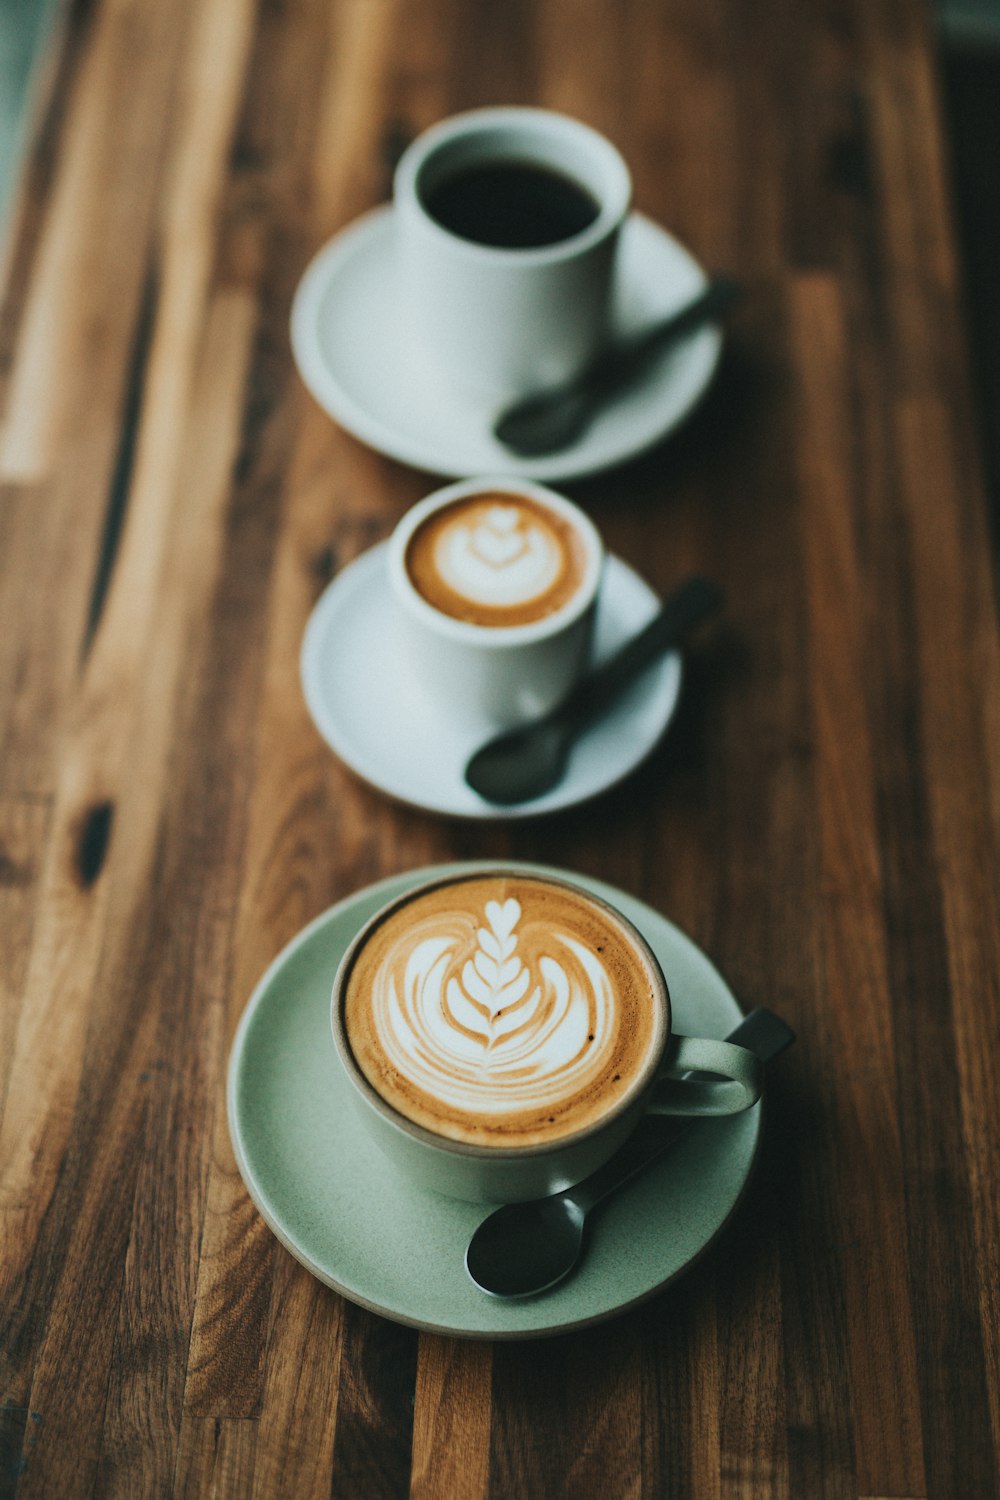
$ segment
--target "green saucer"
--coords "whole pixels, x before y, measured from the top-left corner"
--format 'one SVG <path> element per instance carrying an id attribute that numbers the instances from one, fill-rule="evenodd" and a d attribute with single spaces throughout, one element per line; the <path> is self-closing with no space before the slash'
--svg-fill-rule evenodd
<path id="1" fill-rule="evenodd" d="M 359 927 L 388 900 L 426 879 L 476 868 L 463 863 L 410 871 L 366 888 L 317 917 L 278 955 L 251 996 L 234 1041 L 228 1076 L 228 1120 L 237 1161 L 250 1196 L 274 1234 L 310 1272 L 348 1298 L 395 1321 L 456 1336 L 513 1339 L 560 1333 L 606 1319 L 650 1297 L 690 1265 L 724 1227 L 748 1182 L 761 1132 L 761 1104 L 743 1114 L 702 1122 L 597 1214 L 578 1273 L 548 1293 L 513 1303 L 498 1300 L 477 1290 L 464 1269 L 464 1247 L 489 1208 L 419 1191 L 380 1153 L 360 1124 L 334 1048 L 330 1024 L 331 983 L 340 958 Z M 676 1031 L 722 1038 L 741 1020 L 741 1011 L 724 981 L 701 951 L 666 919 L 621 890 L 575 873 L 536 866 L 540 872 L 569 878 L 612 903 L 644 933 L 669 980 Z"/>

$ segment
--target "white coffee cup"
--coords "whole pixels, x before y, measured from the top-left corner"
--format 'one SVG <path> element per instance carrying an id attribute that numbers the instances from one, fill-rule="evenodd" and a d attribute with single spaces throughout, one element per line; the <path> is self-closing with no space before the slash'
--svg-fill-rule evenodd
<path id="1" fill-rule="evenodd" d="M 607 336 L 615 251 L 631 199 L 631 180 L 625 161 L 607 139 L 582 122 L 538 108 L 510 107 L 470 111 L 432 126 L 405 151 L 396 170 L 394 190 L 401 308 L 415 366 L 430 367 L 458 390 L 500 402 L 573 377 L 589 362 Z M 457 222 L 452 214 L 435 215 L 440 192 L 463 174 L 489 172 L 506 163 L 539 172 L 590 198 L 594 215 L 575 232 L 547 243 L 524 245 L 485 243 L 445 225 Z M 574 217 L 551 219 L 548 210 L 537 216 L 538 233 L 579 222 Z M 559 198 L 561 186 L 537 196 L 549 205 Z M 522 222 L 519 210 L 511 209 L 508 220 Z M 524 201 L 515 193 L 509 202 Z"/>
<path id="2" fill-rule="evenodd" d="M 388 544 L 388 570 L 397 626 L 394 636 L 401 660 L 441 709 L 460 718 L 487 719 L 501 727 L 545 714 L 567 694 L 588 660 L 605 551 L 596 526 L 579 508 L 558 493 L 529 481 L 505 477 L 464 480 L 433 492 L 403 515 Z M 539 617 L 520 623 L 483 623 L 461 618 L 430 602 L 414 581 L 411 553 L 427 524 L 453 509 L 459 519 L 468 513 L 464 502 L 486 514 L 487 526 L 469 525 L 451 546 L 461 565 L 467 553 L 476 577 L 485 575 L 487 587 L 507 591 L 504 599 L 516 598 L 526 578 L 529 589 L 559 565 L 546 560 L 546 522 L 568 537 L 573 547 L 572 568 L 564 601 Z M 520 558 L 541 556 L 542 574 L 532 574 L 530 558 L 514 577 L 519 558 L 506 562 L 508 511 L 525 512 Z M 532 516 L 537 515 L 541 540 L 532 535 Z"/>

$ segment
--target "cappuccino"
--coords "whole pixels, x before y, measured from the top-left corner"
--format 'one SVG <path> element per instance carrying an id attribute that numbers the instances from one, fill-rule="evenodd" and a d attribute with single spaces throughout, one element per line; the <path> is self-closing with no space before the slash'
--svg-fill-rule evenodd
<path id="1" fill-rule="evenodd" d="M 377 1095 L 407 1120 L 451 1141 L 482 1147 L 539 1147 L 560 1141 L 608 1118 L 645 1088 L 659 1061 L 669 1029 L 669 998 L 657 963 L 634 927 L 599 899 L 567 883 L 513 870 L 458 877 L 422 888 L 394 903 L 366 930 L 346 960 L 338 981 L 343 1032 L 354 1063 Z"/>
<path id="2" fill-rule="evenodd" d="M 401 665 L 443 713 L 500 726 L 539 716 L 563 700 L 584 667 L 589 653 L 605 554 L 600 536 L 587 514 L 558 493 L 530 481 L 486 476 L 445 486 L 411 507 L 396 525 L 387 548 L 387 573 L 398 625 L 392 644 Z"/>
<path id="3" fill-rule="evenodd" d="M 527 625 L 560 611 L 571 601 L 589 574 L 589 555 L 579 529 L 570 518 L 525 493 L 501 491 L 469 494 L 431 513 L 416 528 L 406 548 L 405 565 L 413 587 L 427 603 L 447 616 L 476 625 L 499 627 Z"/>

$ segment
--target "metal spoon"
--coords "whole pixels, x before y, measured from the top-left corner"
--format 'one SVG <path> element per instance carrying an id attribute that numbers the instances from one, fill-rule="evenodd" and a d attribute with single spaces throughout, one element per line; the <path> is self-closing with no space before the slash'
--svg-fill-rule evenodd
<path id="1" fill-rule="evenodd" d="M 722 277 L 713 280 L 682 308 L 633 335 L 614 344 L 571 383 L 520 399 L 501 413 L 494 426 L 495 436 L 510 450 L 528 457 L 559 451 L 579 437 L 602 406 L 641 369 L 647 359 L 728 310 L 743 295 L 738 283 Z"/>
<path id="2" fill-rule="evenodd" d="M 643 668 L 676 643 L 696 624 L 722 605 L 724 595 L 717 585 L 696 575 L 666 597 L 657 616 L 611 658 L 588 673 L 555 710 L 530 723 L 501 733 L 474 753 L 465 769 L 465 781 L 489 802 L 507 805 L 538 797 L 560 781 L 574 738 Z"/>
<path id="3" fill-rule="evenodd" d="M 470 1278 L 486 1293 L 503 1298 L 525 1297 L 549 1290 L 570 1274 L 579 1262 L 584 1242 L 584 1222 L 592 1210 L 651 1163 L 697 1123 L 696 1119 L 673 1121 L 658 1119 L 644 1122 L 611 1160 L 570 1190 L 540 1199 L 504 1205 L 488 1216 L 475 1231 L 467 1248 L 465 1262 Z M 748 1014 L 726 1039 L 756 1053 L 765 1063 L 776 1057 L 795 1041 L 794 1033 L 777 1015 L 761 1007 Z"/>

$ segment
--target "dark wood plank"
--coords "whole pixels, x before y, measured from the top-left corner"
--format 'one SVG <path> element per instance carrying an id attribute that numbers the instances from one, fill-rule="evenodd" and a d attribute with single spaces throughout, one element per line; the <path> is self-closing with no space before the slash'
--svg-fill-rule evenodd
<path id="1" fill-rule="evenodd" d="M 488 1494 L 492 1383 L 492 1346 L 486 1341 L 461 1341 L 426 1333 L 420 1337 L 414 1403 L 411 1492 L 415 1500 L 434 1500 L 435 1496 L 460 1493 L 471 1500 Z"/>

